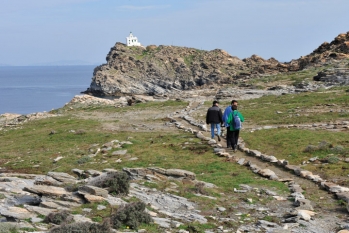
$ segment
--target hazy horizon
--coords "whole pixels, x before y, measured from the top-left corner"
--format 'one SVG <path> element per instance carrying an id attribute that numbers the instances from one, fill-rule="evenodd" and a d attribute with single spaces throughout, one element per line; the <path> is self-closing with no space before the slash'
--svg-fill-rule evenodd
<path id="1" fill-rule="evenodd" d="M 131 31 L 145 47 L 152 44 L 159 45 L 170 45 L 195 48 L 204 50 L 223 49 L 231 55 L 242 59 L 256 54 L 266 59 L 273 57 L 282 62 L 288 62 L 310 53 L 324 42 L 330 42 L 339 34 L 349 32 L 349 15 L 346 11 L 349 7 L 349 1 L 345 0 L 266 0 L 262 1 L 256 0 L 195 0 L 191 1 L 177 0 L 160 1 L 156 0 L 145 0 L 141 1 L 129 0 L 108 1 L 102 0 L 14 0 L 0 2 L 0 26 L 2 33 L 0 40 L 0 64 L 20 66 L 53 64 L 98 65 L 106 62 L 105 58 L 111 48 L 118 42 L 125 43 L 126 38 Z"/>

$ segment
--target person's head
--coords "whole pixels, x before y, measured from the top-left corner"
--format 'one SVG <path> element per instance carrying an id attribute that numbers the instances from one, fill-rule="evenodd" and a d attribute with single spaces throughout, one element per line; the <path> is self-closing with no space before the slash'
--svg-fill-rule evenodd
<path id="1" fill-rule="evenodd" d="M 213 105 L 218 106 L 219 103 L 216 99 L 214 102 L 213 100 Z"/>
<path id="2" fill-rule="evenodd" d="M 236 105 L 232 105 L 232 110 L 237 110 L 237 106 Z"/>
<path id="3" fill-rule="evenodd" d="M 238 106 L 238 101 L 236 100 L 232 100 L 231 103 L 231 105 Z"/>

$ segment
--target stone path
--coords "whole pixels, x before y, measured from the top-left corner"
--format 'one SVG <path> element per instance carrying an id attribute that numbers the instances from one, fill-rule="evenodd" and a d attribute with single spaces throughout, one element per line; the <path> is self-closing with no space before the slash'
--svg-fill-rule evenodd
<path id="1" fill-rule="evenodd" d="M 131 185 L 130 197 L 137 197 L 153 207 L 149 212 L 157 224 L 164 228 L 164 232 L 188 232 L 183 230 L 177 230 L 178 226 L 187 222 L 196 221 L 205 223 L 211 219 L 223 225 L 205 233 L 216 232 L 286 232 L 300 233 L 317 232 L 322 233 L 337 232 L 341 229 L 349 229 L 348 214 L 345 207 L 333 204 L 339 201 L 334 198 L 335 197 L 345 201 L 349 200 L 349 190 L 335 184 L 326 182 L 319 177 L 281 160 L 252 149 L 246 148 L 242 140 L 238 152 L 234 153 L 229 149 L 224 149 L 226 146 L 224 138 L 220 144 L 210 139 L 205 123 L 195 119 L 207 111 L 203 106 L 203 100 L 193 97 L 186 108 L 167 115 L 172 120 L 165 126 L 174 125 L 179 129 L 187 131 L 211 145 L 213 149 L 213 156 L 222 156 L 222 162 L 232 162 L 240 164 L 265 179 L 278 180 L 284 182 L 290 188 L 290 196 L 279 196 L 271 190 L 263 190 L 247 185 L 243 185 L 227 196 L 256 194 L 263 199 L 270 199 L 267 204 L 255 203 L 247 199 L 246 202 L 236 203 L 229 209 L 218 205 L 215 215 L 207 215 L 200 212 L 200 207 L 184 198 L 167 192 L 175 192 L 178 188 L 174 182 L 163 192 L 142 186 L 143 180 L 160 181 L 160 177 L 179 177 L 186 180 L 190 177 L 190 182 L 201 182 L 195 180 L 195 175 L 188 171 L 172 170 L 166 170 L 159 168 L 145 168 L 139 171 L 125 169 L 136 182 Z M 87 201 L 91 202 L 104 200 L 113 205 L 122 205 L 124 201 L 106 194 L 105 191 L 87 186 L 80 189 L 78 193 L 69 192 L 59 187 L 63 183 L 80 182 L 74 176 L 58 173 L 50 173 L 46 175 L 14 174 L 0 173 L 0 214 L 4 217 L 0 218 L 0 230 L 3 223 L 10 224 L 22 227 L 43 229 L 39 232 L 48 232 L 48 226 L 42 223 L 41 215 L 46 215 L 50 212 L 73 208 Z M 312 128 L 321 127 L 328 130 L 346 130 L 348 123 L 343 122 L 330 125 L 293 125 L 281 127 L 301 127 Z M 93 176 L 103 176 L 107 171 L 90 171 L 88 181 Z M 310 192 L 317 192 L 319 200 L 308 200 L 306 194 Z M 74 215 L 75 222 L 83 222 L 92 220 L 80 215 Z M 267 130 L 275 126 L 255 127 L 250 130 Z M 196 194 L 200 197 L 215 201 L 214 197 Z M 266 220 L 276 218 L 280 220 L 281 224 Z M 227 223 L 231 223 L 234 227 L 222 227 Z M 208 188 L 213 188 L 212 184 L 203 183 Z M 73 169 L 76 174 L 86 172 Z M 223 215 L 228 211 L 232 213 Z M 306 187 L 305 192 L 301 187 Z M 291 197 L 293 201 L 287 201 Z M 30 223 L 26 220 L 30 219 Z"/>
<path id="2" fill-rule="evenodd" d="M 235 153 L 230 149 L 223 149 L 227 146 L 224 139 L 219 143 L 210 139 L 210 135 L 204 122 L 195 119 L 190 116 L 203 106 L 203 102 L 190 102 L 187 108 L 179 113 L 169 115 L 173 120 L 178 128 L 192 133 L 211 144 L 215 153 L 219 156 L 226 157 L 226 159 L 247 167 L 256 173 L 264 177 L 274 180 L 279 180 L 288 183 L 291 191 L 291 196 L 295 197 L 295 203 L 293 203 L 297 212 L 296 219 L 292 217 L 282 220 L 287 223 L 292 222 L 299 223 L 291 226 L 292 232 L 335 232 L 339 225 L 343 228 L 349 228 L 343 219 L 347 219 L 347 213 L 345 208 L 327 208 L 327 203 L 332 203 L 336 202 L 332 194 L 334 194 L 340 199 L 348 202 L 349 198 L 349 189 L 326 181 L 315 175 L 296 166 L 289 165 L 287 161 L 281 161 L 273 156 L 264 155 L 258 151 L 245 148 L 242 140 L 240 140 L 239 148 L 239 152 Z M 317 192 L 321 195 L 321 199 L 315 201 L 317 206 L 321 211 L 321 218 L 316 218 L 315 213 L 311 216 L 313 209 L 312 202 L 306 199 L 305 195 L 303 195 L 304 191 L 299 184 L 307 188 L 307 192 Z M 325 125 L 320 124 L 316 125 L 286 126 L 289 127 L 321 127 L 329 130 L 338 128 L 339 125 L 341 129 L 347 130 L 348 122 L 343 122 L 342 124 Z M 269 129 L 275 127 L 260 127 L 255 130 Z M 311 211 L 310 215 L 303 212 Z M 289 227 L 286 223 L 282 228 Z M 288 232 L 284 229 L 279 232 Z M 298 205 L 297 203 L 304 203 Z"/>

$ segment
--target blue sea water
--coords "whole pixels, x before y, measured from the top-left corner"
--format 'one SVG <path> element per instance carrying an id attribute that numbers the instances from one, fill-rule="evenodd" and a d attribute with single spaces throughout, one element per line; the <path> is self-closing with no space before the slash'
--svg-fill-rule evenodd
<path id="1" fill-rule="evenodd" d="M 81 91 L 85 91 L 90 85 L 91 79 L 93 75 L 93 70 L 95 66 L 7 66 L 1 67 L 0 65 L 0 114 L 7 113 L 29 114 L 30 113 L 48 111 L 62 107 L 76 95 L 80 94 Z"/>

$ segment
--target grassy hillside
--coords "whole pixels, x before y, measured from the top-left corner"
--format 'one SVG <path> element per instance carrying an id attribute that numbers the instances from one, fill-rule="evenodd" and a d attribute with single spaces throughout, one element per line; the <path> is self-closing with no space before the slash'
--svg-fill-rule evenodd
<path id="1" fill-rule="evenodd" d="M 288 189 L 284 182 L 272 181 L 258 176 L 243 166 L 237 165 L 213 154 L 212 147 L 188 132 L 181 131 L 169 123 L 168 114 L 181 111 L 187 107 L 188 101 L 166 101 L 142 103 L 127 107 L 117 108 L 110 106 L 76 105 L 54 110 L 59 116 L 46 119 L 34 120 L 14 128 L 5 128 L 0 131 L 0 165 L 9 172 L 15 172 L 44 174 L 51 171 L 72 173 L 72 168 L 102 170 L 107 167 L 120 170 L 124 167 L 147 167 L 176 168 L 192 171 L 197 175 L 197 179 L 215 184 L 217 188 L 207 190 L 206 194 L 218 198 L 215 200 L 202 198 L 194 195 L 196 188 L 189 184 L 179 183 L 178 194 L 188 198 L 200 205 L 201 211 L 209 213 L 218 206 L 227 207 L 250 198 L 255 202 L 268 202 L 255 195 L 243 197 L 234 194 L 234 188 L 239 188 L 239 184 L 247 184 L 255 187 L 272 189 L 281 195 L 287 195 Z M 328 180 L 334 180 L 343 185 L 349 185 L 347 179 L 349 164 L 345 161 L 349 156 L 348 128 L 338 126 L 343 122 L 349 122 L 349 96 L 348 87 L 339 87 L 321 91 L 277 96 L 265 96 L 257 99 L 239 100 L 239 109 L 246 119 L 240 135 L 244 140 L 247 147 L 278 158 L 288 160 L 291 164 L 300 165 Z M 86 204 L 82 207 L 94 209 L 88 216 L 99 223 L 105 216 L 96 210 L 95 204 Z M 144 185 L 162 190 L 170 186 L 169 182 L 161 182 L 157 183 L 145 182 Z M 204 114 L 211 103 L 207 102 L 195 115 L 198 120 L 204 120 Z M 116 149 L 107 144 L 114 140 L 129 142 Z M 142 227 L 152 232 L 162 232 L 152 225 Z M 310 199 L 319 200 L 319 193 L 308 193 Z M 201 229 L 210 228 L 214 226 L 211 223 L 200 225 Z M 318 157 L 320 162 L 306 162 L 311 158 Z M 337 128 L 326 128 L 326 124 L 332 126 L 338 122 Z M 116 155 L 116 151 L 128 151 L 123 155 Z M 82 208 L 78 208 L 74 213 L 82 213 Z M 221 106 L 230 105 L 227 99 Z M 64 157 L 58 161 L 53 160 L 59 157 Z M 89 156 L 96 153 L 94 157 Z"/>

